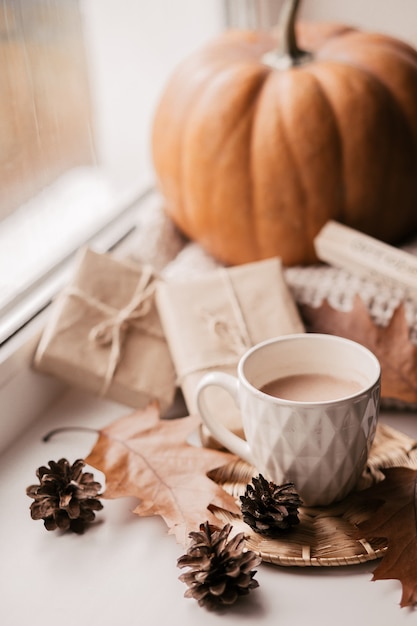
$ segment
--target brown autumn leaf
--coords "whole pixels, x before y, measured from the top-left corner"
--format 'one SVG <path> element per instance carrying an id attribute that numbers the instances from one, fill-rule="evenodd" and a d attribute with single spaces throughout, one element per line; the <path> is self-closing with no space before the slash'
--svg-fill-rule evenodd
<path id="1" fill-rule="evenodd" d="M 186 545 L 188 533 L 207 520 L 216 524 L 216 519 L 208 509 L 208 505 L 214 502 L 232 511 L 238 511 L 234 498 L 208 477 L 207 472 L 234 459 L 234 455 L 216 450 L 197 447 L 187 443 L 187 439 L 200 423 L 198 417 L 187 417 L 161 421 L 157 404 L 151 404 L 146 408 L 122 417 L 100 431 L 97 442 L 84 462 L 103 472 L 106 478 L 106 488 L 104 496 L 110 499 L 127 496 L 138 497 L 139 503 L 133 512 L 140 516 L 160 515 L 166 523 L 170 533 L 175 534 L 178 543 Z"/>
<path id="2" fill-rule="evenodd" d="M 366 490 L 360 493 L 360 497 L 368 501 L 374 500 L 383 502 L 371 517 L 358 525 L 360 536 L 370 539 L 385 537 L 388 542 L 388 546 L 383 558 L 373 574 L 373 580 L 392 579 L 398 579 L 402 585 L 401 607 L 417 605 L 417 529 L 416 525 L 417 513 L 416 491 L 417 487 L 417 470 L 403 467 L 396 467 L 382 470 L 385 475 L 385 479 Z"/>
<path id="3" fill-rule="evenodd" d="M 381 382 L 381 394 L 383 398 L 400 400 L 407 403 L 417 403 L 417 346 L 411 342 L 404 307 L 401 303 L 396 309 L 388 325 L 383 327 L 376 324 L 370 315 L 368 310 L 360 297 L 356 295 L 351 311 L 341 311 L 333 308 L 326 299 L 318 308 L 307 305 L 301 305 L 301 313 L 307 328 L 310 332 L 323 332 L 348 338 L 357 341 L 374 352 L 381 364 L 382 373 Z"/>

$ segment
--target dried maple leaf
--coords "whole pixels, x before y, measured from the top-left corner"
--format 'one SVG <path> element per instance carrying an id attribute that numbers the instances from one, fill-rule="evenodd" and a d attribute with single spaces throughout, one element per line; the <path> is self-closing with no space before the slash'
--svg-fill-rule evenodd
<path id="1" fill-rule="evenodd" d="M 396 309 L 387 326 L 380 326 L 375 323 L 361 298 L 356 295 L 351 311 L 341 311 L 333 308 L 326 299 L 319 307 L 312 307 L 308 305 L 301 305 L 301 312 L 306 326 L 310 332 L 322 332 L 342 336 L 356 341 L 369 348 L 376 355 L 380 362 L 382 371 L 381 384 L 381 394 L 383 398 L 395 399 L 410 403 L 417 403 L 417 346 L 411 342 L 409 335 L 409 328 L 405 315 L 404 307 L 402 304 Z"/>
<path id="2" fill-rule="evenodd" d="M 400 603 L 402 607 L 417 605 L 417 500 L 417 470 L 403 467 L 396 467 L 383 470 L 386 479 L 360 493 L 360 497 L 369 500 L 374 500 L 382 502 L 373 515 L 367 520 L 358 525 L 359 535 L 370 540 L 379 537 L 387 538 L 388 546 L 385 555 L 373 574 L 373 580 L 390 579 L 398 579 L 402 585 L 402 597 Z"/>
<path id="3" fill-rule="evenodd" d="M 216 521 L 207 508 L 213 501 L 232 511 L 238 510 L 235 500 L 205 474 L 209 471 L 236 458 L 229 453 L 192 446 L 186 440 L 199 425 L 198 417 L 187 417 L 169 420 L 160 420 L 157 404 L 151 404 L 146 408 L 125 416 L 99 431 L 99 438 L 85 462 L 103 472 L 106 478 L 106 490 L 103 497 L 112 498 L 131 496 L 139 498 L 139 503 L 133 512 L 140 516 L 160 515 L 166 523 L 170 533 L 175 534 L 177 541 L 185 546 L 189 532 L 198 528 L 200 523 L 206 521 Z"/>

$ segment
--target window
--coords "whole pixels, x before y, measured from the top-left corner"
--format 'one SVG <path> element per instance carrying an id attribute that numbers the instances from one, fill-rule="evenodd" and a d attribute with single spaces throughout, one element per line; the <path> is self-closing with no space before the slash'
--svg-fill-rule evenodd
<path id="1" fill-rule="evenodd" d="M 4 0 L 0 5 L 0 345 L 49 300 L 58 285 L 52 280 L 46 288 L 44 279 L 55 268 L 64 268 L 76 248 L 123 215 L 127 216 L 134 201 L 153 184 L 150 142 L 152 114 L 164 83 L 179 60 L 225 27 L 268 27 L 276 22 L 284 0 L 151 0 Z M 308 19 L 343 21 L 398 36 L 415 45 L 417 41 L 414 0 L 403 0 L 400 14 L 393 0 L 352 1 L 349 5 L 331 0 L 302 3 L 301 16 Z M 123 232 L 113 229 L 117 238 Z M 110 236 L 103 245 L 111 245 Z M 126 218 L 124 229 L 130 228 Z"/>
<path id="2" fill-rule="evenodd" d="M 176 63 L 200 44 L 224 28 L 224 0 L 208 0 L 198 3 L 193 0 L 155 0 L 146 3 L 135 0 L 3 0 L 0 7 L 0 343 L 4 342 L 41 307 L 48 303 L 58 284 L 50 280 L 52 270 L 63 270 L 76 249 L 119 218 L 128 214 L 132 205 L 153 183 L 149 140 L 152 116 L 160 90 Z M 132 225 L 125 218 L 123 229 L 128 230 Z M 114 238 L 124 233 L 113 228 Z M 103 246 L 112 245 L 110 235 Z"/>

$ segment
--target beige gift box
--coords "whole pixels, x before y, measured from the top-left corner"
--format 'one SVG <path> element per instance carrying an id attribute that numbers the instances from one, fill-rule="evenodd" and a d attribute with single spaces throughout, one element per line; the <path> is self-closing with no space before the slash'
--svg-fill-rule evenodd
<path id="1" fill-rule="evenodd" d="M 219 370 L 234 374 L 240 357 L 248 348 L 257 343 L 276 336 L 305 331 L 294 301 L 284 278 L 280 259 L 274 258 L 229 268 L 221 268 L 208 272 L 197 278 L 184 281 L 162 282 L 157 285 L 156 299 L 158 310 L 187 407 L 191 414 L 197 414 L 195 398 L 196 388 L 202 376 L 208 371 Z M 213 409 L 234 432 L 241 432 L 240 417 L 232 400 L 223 390 L 214 387 L 206 390 Z M 207 433 L 203 428 L 203 438 L 208 444 Z"/>
<path id="2" fill-rule="evenodd" d="M 176 387 L 174 367 L 161 325 L 155 302 L 155 291 L 158 280 L 151 267 L 118 260 L 109 255 L 96 253 L 89 248 L 81 252 L 72 283 L 62 291 L 52 306 L 51 315 L 42 335 L 35 354 L 34 367 L 40 371 L 51 374 L 69 383 L 134 408 L 143 407 L 152 400 L 158 400 L 162 414 L 172 403 Z"/>

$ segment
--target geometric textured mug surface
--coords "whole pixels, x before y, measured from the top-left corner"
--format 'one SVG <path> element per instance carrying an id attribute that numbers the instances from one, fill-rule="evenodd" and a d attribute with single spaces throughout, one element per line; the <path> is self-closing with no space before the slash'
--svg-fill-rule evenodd
<path id="1" fill-rule="evenodd" d="M 212 435 L 230 451 L 253 466 L 269 480 L 277 484 L 289 481 L 293 482 L 304 503 L 309 506 L 322 506 L 343 498 L 355 485 L 364 467 L 375 433 L 379 411 L 380 389 L 380 365 L 374 354 L 356 342 L 327 334 L 297 333 L 280 336 L 260 343 L 251 348 L 241 357 L 237 369 L 237 377 L 221 371 L 212 371 L 204 375 L 197 386 L 196 400 L 200 416 Z M 230 394 L 240 411 L 245 440 L 233 433 L 219 419 L 205 397 L 205 390 L 211 386 L 219 386 Z M 265 387 L 273 381 L 281 381 L 293 376 L 299 391 L 307 392 L 306 396 L 313 399 L 292 399 L 265 392 Z M 324 387 L 318 386 L 318 374 L 337 380 L 337 399 L 327 399 L 331 395 L 327 381 Z M 345 385 L 340 389 L 340 381 L 354 383 L 359 386 L 359 391 L 345 391 Z M 308 374 L 311 388 L 299 376 Z M 319 389 L 319 399 L 314 399 Z"/>
<path id="2" fill-rule="evenodd" d="M 255 466 L 260 473 L 279 484 L 288 481 L 293 482 L 304 503 L 309 506 L 326 505 L 343 498 L 354 488 L 364 468 L 375 433 L 379 406 L 379 386 L 370 394 L 361 395 L 353 401 L 332 403 L 318 407 L 304 406 L 300 405 L 281 407 L 279 416 L 271 410 L 270 404 L 257 399 L 256 412 L 259 418 L 243 424 L 247 437 L 252 443 L 251 448 Z M 242 413 L 252 413 L 248 407 Z"/>

